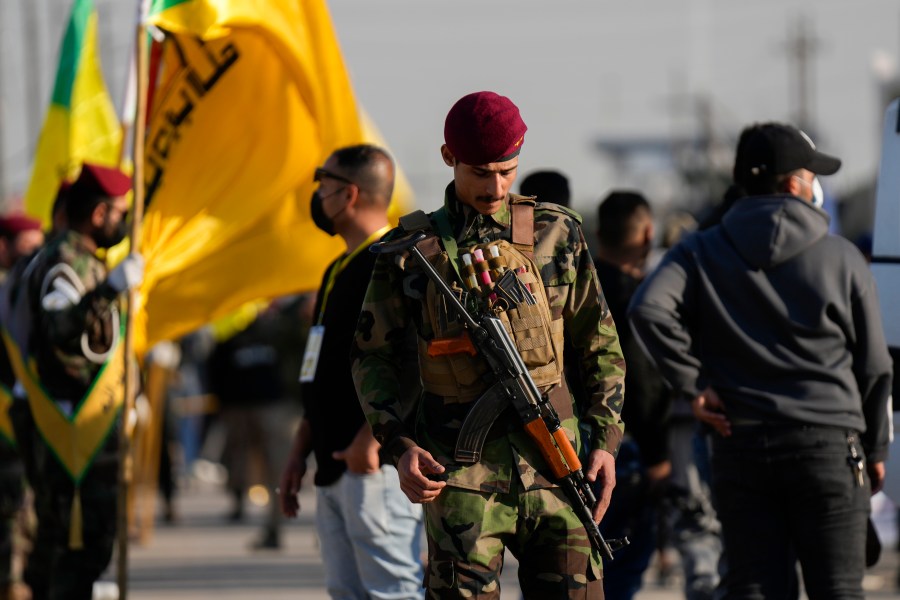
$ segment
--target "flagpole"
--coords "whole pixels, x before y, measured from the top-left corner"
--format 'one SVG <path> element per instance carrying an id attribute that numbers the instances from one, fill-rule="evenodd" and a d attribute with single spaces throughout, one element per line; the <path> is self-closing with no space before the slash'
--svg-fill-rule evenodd
<path id="1" fill-rule="evenodd" d="M 131 448 L 130 416 L 133 412 L 137 378 L 136 365 L 132 357 L 134 341 L 134 315 L 137 304 L 138 288 L 128 291 L 128 306 L 124 341 L 126 361 L 125 366 L 125 395 L 120 432 L 120 472 L 117 509 L 118 531 L 118 574 L 119 600 L 126 600 L 128 588 L 128 496 L 133 478 L 133 470 Z M 132 252 L 139 252 L 141 244 L 141 229 L 144 206 L 144 145 L 147 105 L 148 47 L 145 14 L 142 10 L 136 31 L 136 111 L 133 134 L 133 198 L 131 230 L 130 235 Z"/>

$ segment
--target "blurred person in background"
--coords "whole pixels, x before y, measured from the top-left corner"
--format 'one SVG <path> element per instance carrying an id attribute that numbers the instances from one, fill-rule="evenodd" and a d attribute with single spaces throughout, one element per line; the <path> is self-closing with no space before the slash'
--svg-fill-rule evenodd
<path id="1" fill-rule="evenodd" d="M 656 549 L 658 508 L 665 482 L 671 471 L 667 445 L 668 423 L 672 394 L 651 361 L 646 357 L 629 327 L 620 325 L 617 329 L 626 363 L 625 387 L 628 400 L 623 409 L 623 420 L 626 424 L 625 435 L 616 462 L 616 484 L 607 516 L 601 524 L 601 530 L 606 538 L 628 537 L 631 543 L 618 553 L 615 560 L 604 564 L 604 592 L 607 598 L 621 600 L 632 599 L 641 586 L 642 577 Z M 615 189 L 598 206 L 598 250 L 595 261 L 598 277 L 615 323 L 626 324 L 627 304 L 645 276 L 654 238 L 654 224 L 650 205 L 639 192 Z"/>
<path id="2" fill-rule="evenodd" d="M 0 413 L 7 415 L 9 419 L 0 419 L 0 599 L 19 597 L 17 588 L 21 583 L 23 566 L 33 541 L 34 527 L 33 495 L 26 491 L 23 461 L 14 430 L 14 423 L 22 421 L 24 414 L 28 412 L 27 401 L 21 394 L 18 403 L 14 399 L 15 376 L 8 358 L 6 344 L 0 344 Z M 0 284 L 5 288 L 2 293 L 8 297 L 12 295 L 12 290 L 18 283 L 30 257 L 45 241 L 40 221 L 18 212 L 0 216 Z"/>
<path id="3" fill-rule="evenodd" d="M 323 232 L 341 237 L 348 248 L 327 267 L 315 302 L 314 319 L 301 372 L 305 413 L 295 436 L 281 482 L 281 504 L 285 515 L 295 517 L 301 508 L 297 499 L 311 454 L 315 455 L 316 525 L 322 554 L 327 592 L 334 599 L 389 598 L 399 600 L 417 600 L 425 597 L 421 585 L 423 573 L 420 557 L 423 520 L 422 507 L 410 504 L 401 491 L 397 470 L 383 455 L 362 410 L 352 378 L 349 351 L 376 255 L 368 251 L 389 229 L 387 212 L 394 185 L 394 162 L 384 149 L 367 144 L 337 149 L 314 174 L 319 186 L 310 202 L 314 221 Z M 408 394 L 416 393 L 418 385 L 411 385 Z"/>
<path id="4" fill-rule="evenodd" d="M 124 393 L 121 375 L 126 358 L 120 344 L 120 302 L 123 294 L 141 283 L 143 276 L 143 258 L 133 253 L 110 271 L 95 253 L 120 243 L 126 236 L 130 177 L 116 169 L 86 163 L 68 193 L 66 230 L 60 233 L 30 262 L 22 277 L 15 303 L 15 322 L 3 322 L 7 328 L 13 327 L 16 347 L 28 360 L 16 377 L 27 388 L 34 429 L 15 433 L 28 451 L 29 477 L 34 491 L 38 526 L 36 542 L 24 575 L 35 599 L 52 598 L 90 599 L 94 584 L 109 564 L 115 539 L 119 466 L 118 447 L 118 411 L 108 409 L 111 398 L 121 402 Z M 100 415 L 101 426 L 83 427 L 82 421 L 57 418 L 82 412 Z"/>
<path id="5" fill-rule="evenodd" d="M 208 376 L 211 391 L 218 399 L 225 430 L 225 443 L 223 461 L 228 473 L 227 487 L 234 503 L 228 520 L 235 522 L 243 520 L 245 513 L 245 496 L 255 483 L 260 482 L 268 494 L 250 499 L 266 506 L 266 516 L 260 536 L 250 544 L 253 549 L 277 549 L 281 547 L 281 514 L 276 491 L 285 455 L 290 443 L 290 432 L 296 407 L 286 395 L 281 369 L 277 340 L 284 325 L 283 317 L 274 305 L 250 308 L 246 319 L 229 319 L 227 327 L 218 321 L 219 338 L 209 357 Z"/>
<path id="6" fill-rule="evenodd" d="M 686 600 L 709 600 L 714 597 L 723 567 L 722 554 L 721 527 L 714 510 L 709 483 L 710 475 L 708 436 L 713 431 L 694 417 L 690 404 L 679 397 L 674 397 L 668 425 L 669 456 L 672 468 L 661 505 L 659 571 L 661 581 L 665 581 L 672 573 L 674 566 L 667 549 L 674 548 L 679 556 Z M 689 213 L 675 212 L 666 219 L 662 239 L 663 250 L 667 251 L 699 227 L 695 218 Z M 740 194 L 738 186 L 732 186 L 718 206 L 716 215 L 705 220 L 699 228 L 715 225 Z"/>
<path id="7" fill-rule="evenodd" d="M 12 213 L 0 217 L 0 269 L 4 274 L 10 270 L 20 258 L 29 256 L 44 244 L 44 234 L 42 230 L 40 221 L 20 213 Z"/>
<path id="8" fill-rule="evenodd" d="M 564 174 L 554 170 L 540 170 L 531 172 L 522 179 L 519 189 L 522 196 L 536 196 L 539 202 L 551 202 L 569 208 L 571 199 L 569 180 Z"/>

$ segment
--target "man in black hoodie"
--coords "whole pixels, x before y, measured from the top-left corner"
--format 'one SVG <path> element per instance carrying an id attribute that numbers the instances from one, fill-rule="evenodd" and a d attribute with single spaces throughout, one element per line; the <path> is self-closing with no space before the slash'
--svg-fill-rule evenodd
<path id="1" fill-rule="evenodd" d="M 786 124 L 768 123 L 745 128 L 738 144 L 733 179 L 748 192 L 724 215 L 721 224 L 690 236 L 667 254 L 657 271 L 646 280 L 633 299 L 629 315 L 636 332 L 673 388 L 691 399 L 695 415 L 715 429 L 712 464 L 713 493 L 722 526 L 728 570 L 722 583 L 727 598 L 787 598 L 795 556 L 801 565 L 809 598 L 861 598 L 869 495 L 882 487 L 888 439 L 888 409 L 892 368 L 883 333 L 874 281 L 863 256 L 848 240 L 828 234 L 828 216 L 821 208 L 821 189 L 815 176 L 836 173 L 841 161 L 818 151 L 806 134 Z"/>

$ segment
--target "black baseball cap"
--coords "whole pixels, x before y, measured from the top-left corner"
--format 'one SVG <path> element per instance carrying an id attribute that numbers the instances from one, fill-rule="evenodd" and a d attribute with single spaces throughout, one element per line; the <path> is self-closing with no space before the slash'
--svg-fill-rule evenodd
<path id="1" fill-rule="evenodd" d="M 744 130 L 739 141 L 736 153 L 733 175 L 735 183 L 744 185 L 758 179 L 769 178 L 800 169 L 806 169 L 818 175 L 831 175 L 841 167 L 841 160 L 832 156 L 818 151 L 809 136 L 802 131 L 790 125 L 772 122 L 752 126 Z"/>

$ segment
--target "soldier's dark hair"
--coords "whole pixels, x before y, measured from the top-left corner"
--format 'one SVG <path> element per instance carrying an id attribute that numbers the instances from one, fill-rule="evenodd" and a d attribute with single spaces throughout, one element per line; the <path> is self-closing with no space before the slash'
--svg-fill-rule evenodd
<path id="1" fill-rule="evenodd" d="M 91 190 L 85 189 L 76 182 L 68 190 L 64 198 L 66 216 L 69 225 L 73 227 L 83 224 L 90 218 L 96 206 L 101 203 L 110 201 L 109 197 Z"/>
<path id="2" fill-rule="evenodd" d="M 393 192 L 394 176 L 394 164 L 393 160 L 386 150 L 371 144 L 361 144 L 338 149 L 333 153 L 341 172 L 361 189 L 375 195 L 383 197 L 385 201 L 389 201 Z M 390 166 L 386 174 L 384 166 Z"/>
<path id="3" fill-rule="evenodd" d="M 598 236 L 602 245 L 611 248 L 618 248 L 628 239 L 638 222 L 635 217 L 641 212 L 651 213 L 650 205 L 644 196 L 638 192 L 623 190 L 615 190 L 607 195 L 598 207 Z"/>

